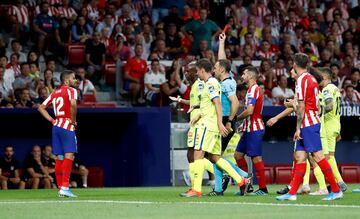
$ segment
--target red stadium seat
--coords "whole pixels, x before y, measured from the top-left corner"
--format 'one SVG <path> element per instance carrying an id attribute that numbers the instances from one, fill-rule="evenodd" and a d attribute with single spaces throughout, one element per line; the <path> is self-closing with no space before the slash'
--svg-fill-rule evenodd
<path id="1" fill-rule="evenodd" d="M 96 101 L 96 96 L 93 94 L 85 94 L 87 95 L 83 95 L 83 97 L 82 101 L 86 103 L 95 103 Z"/>
<path id="2" fill-rule="evenodd" d="M 68 46 L 68 61 L 70 65 L 84 65 L 85 63 L 85 47 L 86 46 L 82 45 L 73 44 Z"/>
<path id="3" fill-rule="evenodd" d="M 99 167 L 87 167 L 88 171 L 89 169 L 88 182 L 88 186 L 91 187 L 104 187 L 104 173 L 103 168 Z"/>
<path id="4" fill-rule="evenodd" d="M 291 180 L 291 176 L 292 166 L 279 166 L 275 167 L 275 183 L 278 184 L 289 184 Z"/>
<path id="5" fill-rule="evenodd" d="M 106 65 L 105 63 L 104 71 L 105 79 L 107 84 L 114 85 L 116 84 L 116 64 L 114 63 L 107 63 Z"/>
<path id="6" fill-rule="evenodd" d="M 269 184 L 273 184 L 274 182 L 274 167 L 270 166 L 265 166 L 265 173 L 266 183 Z"/>
<path id="7" fill-rule="evenodd" d="M 351 164 L 345 165 L 347 164 L 343 164 L 341 165 L 340 166 L 340 170 L 342 177 L 344 181 L 344 182 L 349 183 L 359 183 L 360 181 L 360 166 L 359 166 L 355 164 Z"/>

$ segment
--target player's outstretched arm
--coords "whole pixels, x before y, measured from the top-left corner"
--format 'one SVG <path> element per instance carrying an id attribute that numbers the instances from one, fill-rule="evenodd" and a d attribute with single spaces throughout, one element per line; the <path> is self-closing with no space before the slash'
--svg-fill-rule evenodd
<path id="1" fill-rule="evenodd" d="M 294 109 L 292 108 L 286 108 L 286 109 L 274 117 L 273 117 L 267 121 L 266 125 L 270 127 L 271 127 L 281 119 L 289 115 L 293 112 L 294 112 Z"/>
<path id="2" fill-rule="evenodd" d="M 46 108 L 46 105 L 42 104 L 38 107 L 38 110 L 43 117 L 47 120 L 53 124 L 55 121 L 49 114 L 46 110 L 47 106 Z"/>
<path id="3" fill-rule="evenodd" d="M 169 100 L 170 99 L 175 102 L 178 102 L 183 104 L 190 105 L 190 100 L 183 99 L 179 96 L 175 97 L 171 96 L 169 96 Z"/>
<path id="4" fill-rule="evenodd" d="M 225 33 L 221 33 L 219 36 L 219 45 L 218 56 L 218 60 L 225 59 L 226 59 L 225 48 L 225 43 L 226 35 Z"/>
<path id="5" fill-rule="evenodd" d="M 249 105 L 238 117 L 237 115 L 237 120 L 242 120 L 253 114 L 255 106 L 253 105 Z"/>

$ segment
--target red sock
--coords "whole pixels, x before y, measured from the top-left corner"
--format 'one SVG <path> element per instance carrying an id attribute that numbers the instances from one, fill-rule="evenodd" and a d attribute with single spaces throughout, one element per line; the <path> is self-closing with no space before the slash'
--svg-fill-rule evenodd
<path id="1" fill-rule="evenodd" d="M 69 186 L 69 182 L 72 166 L 72 160 L 70 159 L 65 158 L 63 162 L 62 169 L 63 176 L 62 177 L 62 187 L 64 187 L 68 188 Z"/>
<path id="2" fill-rule="evenodd" d="M 304 163 L 299 163 L 295 165 L 294 174 L 294 175 L 290 184 L 290 191 L 288 193 L 292 195 L 294 195 L 296 194 L 298 189 L 300 185 L 303 181 L 303 178 L 306 171 L 306 162 Z"/>
<path id="3" fill-rule="evenodd" d="M 294 173 L 296 168 L 296 162 L 294 159 L 293 164 L 293 166 L 291 174 L 291 179 L 295 178 L 294 177 Z"/>
<path id="4" fill-rule="evenodd" d="M 59 189 L 60 189 L 60 188 L 62 185 L 62 168 L 63 160 L 61 160 L 57 159 L 55 162 L 55 170 L 56 182 Z"/>
<path id="5" fill-rule="evenodd" d="M 265 176 L 264 165 L 263 161 L 259 161 L 261 162 L 254 163 L 254 165 L 256 172 L 256 176 L 258 180 L 259 189 L 265 189 L 266 187 L 266 180 Z"/>
<path id="6" fill-rule="evenodd" d="M 239 168 L 246 172 L 248 172 L 248 166 L 246 160 L 244 158 L 240 158 L 242 159 L 236 160 L 236 161 Z"/>
<path id="7" fill-rule="evenodd" d="M 323 159 L 317 163 L 325 177 L 326 181 L 330 184 L 332 193 L 333 192 L 336 193 L 340 192 L 339 186 L 337 184 L 334 176 L 330 165 L 326 159 L 325 158 Z"/>

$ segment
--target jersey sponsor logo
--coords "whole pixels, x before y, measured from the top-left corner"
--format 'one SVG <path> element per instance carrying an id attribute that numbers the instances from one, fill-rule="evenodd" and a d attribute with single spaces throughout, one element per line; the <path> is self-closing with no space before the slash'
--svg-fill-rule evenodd
<path id="1" fill-rule="evenodd" d="M 214 86 L 210 85 L 208 89 L 210 94 L 212 94 L 216 91 L 215 90 Z"/>
<path id="2" fill-rule="evenodd" d="M 202 91 L 204 88 L 204 84 L 199 84 L 198 87 L 199 91 Z"/>

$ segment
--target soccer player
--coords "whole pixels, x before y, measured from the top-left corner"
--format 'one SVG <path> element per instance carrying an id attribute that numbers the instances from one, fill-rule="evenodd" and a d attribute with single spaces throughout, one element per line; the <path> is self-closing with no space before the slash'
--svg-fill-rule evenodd
<path id="1" fill-rule="evenodd" d="M 78 97 L 76 89 L 72 88 L 76 83 L 75 72 L 68 70 L 66 70 L 61 73 L 61 86 L 54 90 L 46 100 L 37 108 L 44 118 L 53 124 L 52 133 L 52 140 L 53 152 L 57 157 L 55 165 L 55 172 L 56 178 L 59 188 L 59 197 L 78 197 L 72 193 L 69 188 L 69 180 L 72 166 L 72 162 L 74 159 L 74 155 L 77 151 L 77 146 L 75 130 L 76 124 L 77 101 Z M 54 120 L 45 109 L 51 105 L 52 103 L 56 119 Z"/>
<path id="2" fill-rule="evenodd" d="M 185 104 L 190 106 L 189 113 L 190 111 L 190 121 L 197 116 L 200 112 L 200 100 L 201 94 L 204 88 L 204 82 L 197 77 L 196 68 L 189 63 L 189 70 L 185 74 L 186 79 L 191 84 L 190 99 L 188 100 L 183 99 L 180 97 L 168 97 L 172 100 L 180 103 Z M 189 172 L 191 184 L 193 187 L 194 183 L 194 158 L 195 132 L 195 127 L 191 126 L 188 132 L 187 147 L 188 145 L 187 157 L 189 164 Z M 205 157 L 203 161 L 205 169 L 214 175 L 214 169 L 212 163 L 207 159 Z"/>
<path id="3" fill-rule="evenodd" d="M 221 91 L 220 84 L 211 74 L 213 67 L 211 63 L 208 59 L 200 59 L 196 64 L 197 73 L 199 78 L 205 82 L 204 90 L 201 95 L 200 106 L 200 114 L 191 120 L 191 125 L 195 127 L 194 154 L 194 184 L 191 190 L 181 195 L 184 197 L 198 197 L 202 196 L 202 178 L 204 170 L 204 164 L 203 160 L 205 152 L 208 152 L 210 161 L 228 173 L 233 178 L 237 181 L 239 187 L 248 183 L 248 179 L 241 177 L 232 167 L 228 162 L 221 157 L 221 136 L 225 137 L 228 133 L 228 131 L 222 123 Z"/>
<path id="4" fill-rule="evenodd" d="M 306 54 L 298 53 L 294 55 L 294 61 L 293 68 L 296 74 L 296 91 L 297 103 L 296 108 L 297 118 L 296 131 L 293 138 L 296 143 L 296 150 L 295 154 L 296 162 L 292 181 L 290 182 L 291 187 L 288 193 L 277 197 L 276 199 L 281 201 L 286 200 L 297 200 L 296 194 L 300 184 L 302 183 L 304 175 L 306 171 L 306 165 L 307 153 L 311 153 L 312 159 L 317 163 L 331 187 L 331 193 L 325 198 L 322 200 L 335 200 L 343 197 L 343 194 L 337 184 L 329 163 L 323 154 L 320 136 L 320 120 L 318 114 L 318 98 L 319 86 L 314 77 L 307 72 L 307 66 L 309 62 L 309 58 Z"/>
<path id="5" fill-rule="evenodd" d="M 219 37 L 219 49 L 218 56 L 219 60 L 215 63 L 214 68 L 214 73 L 216 78 L 220 81 L 221 91 L 221 95 L 222 115 L 223 113 L 222 122 L 223 124 L 229 132 L 226 137 L 222 137 L 221 142 L 221 148 L 222 154 L 226 149 L 229 142 L 235 133 L 235 119 L 237 111 L 239 107 L 239 102 L 236 95 L 236 81 L 232 78 L 231 71 L 231 65 L 230 61 L 226 59 L 225 48 L 225 41 L 226 37 L 225 33 L 221 33 Z M 214 164 L 215 182 L 215 187 L 213 191 L 208 194 L 208 196 L 217 196 L 222 195 L 227 186 L 230 179 L 227 175 L 223 180 L 223 171 Z M 240 169 L 236 165 L 229 161 L 228 161 L 237 172 L 243 177 L 248 177 L 248 174 Z"/>
<path id="6" fill-rule="evenodd" d="M 261 116 L 263 105 L 263 96 L 257 83 L 258 72 L 256 68 L 252 66 L 247 66 L 249 67 L 245 67 L 242 77 L 248 87 L 246 98 L 246 103 L 247 107 L 241 114 L 237 116 L 237 120 L 244 120 L 242 124 L 242 130 L 243 134 L 237 146 L 234 156 L 239 167 L 241 169 L 248 172 L 248 168 L 247 163 L 245 159 L 245 154 L 251 157 L 253 163 L 256 171 L 256 176 L 258 180 L 259 189 L 249 194 L 250 195 L 256 195 L 260 196 L 268 194 L 265 178 L 264 165 L 262 158 L 262 139 L 265 133 L 265 128 Z M 245 194 L 243 190 L 241 190 L 241 195 Z"/>
<path id="7" fill-rule="evenodd" d="M 25 187 L 25 182 L 21 180 L 19 174 L 19 170 L 20 166 L 18 161 L 13 157 L 14 153 L 14 147 L 11 145 L 6 145 L 4 148 L 4 157 L 0 159 L 0 176 L 1 188 L 4 190 L 15 188 L 24 189 Z"/>

